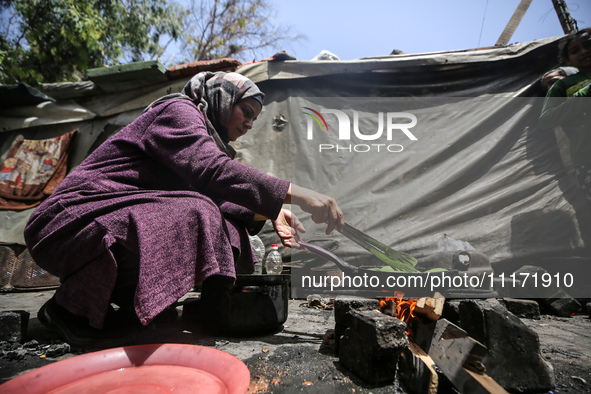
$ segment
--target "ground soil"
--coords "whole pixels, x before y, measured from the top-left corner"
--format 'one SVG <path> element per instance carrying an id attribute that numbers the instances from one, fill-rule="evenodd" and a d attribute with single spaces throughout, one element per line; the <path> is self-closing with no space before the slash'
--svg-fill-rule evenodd
<path id="1" fill-rule="evenodd" d="M 251 372 L 251 381 L 249 393 L 352 393 L 406 393 L 404 386 L 396 379 L 385 385 L 375 386 L 362 382 L 339 364 L 338 358 L 334 353 L 334 341 L 331 335 L 334 325 L 334 311 L 328 308 L 313 308 L 304 300 L 289 300 L 289 317 L 281 329 L 276 332 L 247 337 L 217 336 L 185 323 L 180 317 L 183 308 L 178 306 L 179 317 L 161 323 L 144 331 L 138 335 L 136 343 L 184 343 L 212 347 L 232 354 L 244 362 Z M 541 354 L 554 366 L 556 385 L 554 393 L 580 393 L 591 392 L 591 321 L 587 314 L 578 314 L 568 318 L 544 316 L 539 320 L 522 319 L 524 323 L 539 334 Z M 26 349 L 20 344 L 3 344 L 0 348 L 0 383 L 39 367 L 87 352 L 88 350 L 63 347 L 63 342 L 50 331 L 40 324 L 36 317 L 37 310 L 53 294 L 52 290 L 39 292 L 7 293 L 0 294 L 0 310 L 25 310 L 31 314 L 25 341 L 29 343 Z M 46 356 L 51 344 L 54 356 Z M 197 295 L 189 294 L 189 298 Z"/>
<path id="2" fill-rule="evenodd" d="M 578 314 L 568 318 L 563 318 L 552 316 L 542 316 L 541 320 L 521 319 L 524 323 L 539 335 L 541 353 L 545 359 L 551 363 L 554 369 L 556 384 L 555 393 L 591 393 L 591 321 L 588 315 Z"/>

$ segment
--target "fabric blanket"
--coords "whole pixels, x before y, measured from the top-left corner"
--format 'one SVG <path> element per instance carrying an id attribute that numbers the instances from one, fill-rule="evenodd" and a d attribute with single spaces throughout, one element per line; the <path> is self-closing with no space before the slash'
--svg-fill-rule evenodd
<path id="1" fill-rule="evenodd" d="M 27 209 L 37 205 L 47 196 L 51 194 L 64 178 L 67 172 L 68 152 L 76 132 L 75 130 L 57 137 L 40 140 L 29 140 L 20 138 L 15 141 L 4 160 L 0 166 L 0 209 L 19 210 Z"/>

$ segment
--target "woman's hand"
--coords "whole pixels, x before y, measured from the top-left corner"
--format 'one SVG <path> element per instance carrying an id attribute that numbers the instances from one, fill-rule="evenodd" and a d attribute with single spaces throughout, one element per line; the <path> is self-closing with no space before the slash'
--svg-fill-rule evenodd
<path id="1" fill-rule="evenodd" d="M 334 198 L 322 194 L 306 188 L 300 187 L 292 183 L 288 191 L 288 195 L 286 199 L 286 203 L 292 203 L 300 206 L 303 211 L 311 214 L 311 219 L 316 223 L 327 223 L 326 234 L 330 234 L 335 228 L 340 232 L 344 229 L 344 215 Z"/>
<path id="2" fill-rule="evenodd" d="M 282 209 L 277 218 L 272 221 L 275 231 L 280 238 L 283 245 L 289 247 L 298 247 L 298 242 L 300 239 L 298 235 L 298 231 L 304 233 L 306 231 L 302 224 L 292 212 L 286 209 Z"/>

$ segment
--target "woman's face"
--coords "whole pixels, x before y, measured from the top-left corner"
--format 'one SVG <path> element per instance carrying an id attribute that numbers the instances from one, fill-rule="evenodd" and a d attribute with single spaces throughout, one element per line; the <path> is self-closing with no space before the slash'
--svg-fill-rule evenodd
<path id="1" fill-rule="evenodd" d="M 253 126 L 253 124 L 259 115 L 262 109 L 261 105 L 255 98 L 248 98 L 241 100 L 234 105 L 228 124 L 225 126 L 227 130 L 227 136 L 230 141 L 234 141 L 248 132 Z"/>
<path id="2" fill-rule="evenodd" d="M 567 51 L 567 61 L 570 65 L 578 68 L 581 70 L 587 71 L 591 69 L 591 35 L 587 34 L 582 35 L 574 39 L 568 44 Z"/>

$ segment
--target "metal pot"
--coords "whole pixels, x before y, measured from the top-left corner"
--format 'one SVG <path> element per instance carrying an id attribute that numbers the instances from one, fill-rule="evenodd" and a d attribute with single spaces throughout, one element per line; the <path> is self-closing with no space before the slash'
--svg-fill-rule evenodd
<path id="1" fill-rule="evenodd" d="M 288 317 L 288 307 L 290 275 L 237 275 L 236 283 L 230 290 L 230 301 L 227 312 L 226 332 L 239 334 L 249 334 L 270 331 L 279 329 Z"/>
<path id="2" fill-rule="evenodd" d="M 213 296 L 208 297 L 212 302 L 203 304 L 201 300 L 183 304 L 183 319 L 190 323 L 196 323 L 216 332 L 231 335 L 249 335 L 278 330 L 286 320 L 288 315 L 288 308 L 290 275 L 238 275 L 234 285 L 217 286 L 209 291 Z"/>

